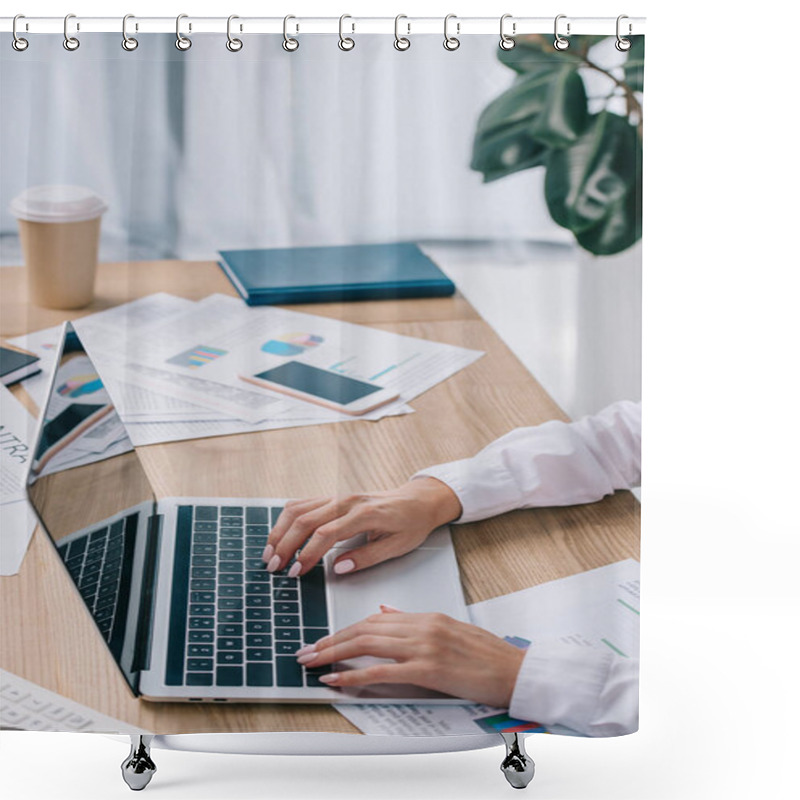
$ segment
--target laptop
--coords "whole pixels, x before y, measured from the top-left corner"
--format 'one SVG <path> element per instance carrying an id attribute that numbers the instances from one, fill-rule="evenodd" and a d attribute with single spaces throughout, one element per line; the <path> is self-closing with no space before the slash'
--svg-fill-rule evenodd
<path id="1" fill-rule="evenodd" d="M 459 703 L 459 699 L 408 685 L 379 685 L 348 689 L 327 687 L 319 678 L 326 672 L 362 666 L 378 659 L 360 659 L 317 670 L 298 665 L 295 654 L 300 647 L 377 612 L 382 603 L 411 612 L 436 611 L 469 621 L 449 529 L 437 529 L 421 547 L 405 556 L 355 574 L 336 576 L 330 564 L 340 550 L 359 544 L 355 539 L 340 544 L 304 577 L 289 578 L 287 571 L 268 574 L 261 557 L 268 535 L 286 501 L 279 498 L 206 497 L 158 497 L 91 359 L 71 323 L 64 324 L 54 371 L 40 416 L 27 481 L 28 498 L 96 629 L 134 695 L 152 701 Z"/>

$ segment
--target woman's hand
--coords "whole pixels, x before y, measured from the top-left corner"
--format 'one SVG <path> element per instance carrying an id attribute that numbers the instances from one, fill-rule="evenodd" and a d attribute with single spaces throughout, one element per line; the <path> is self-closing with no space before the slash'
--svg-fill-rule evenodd
<path id="1" fill-rule="evenodd" d="M 395 490 L 338 498 L 330 497 L 288 502 L 270 534 L 262 557 L 271 573 L 285 566 L 298 550 L 303 547 L 289 572 L 290 578 L 307 573 L 335 544 L 358 534 L 368 533 L 367 545 L 344 553 L 335 560 L 334 571 L 339 574 L 356 571 L 405 554 L 419 546 L 434 529 L 459 517 L 461 513 L 461 505 L 456 495 L 447 485 L 433 478 L 423 477 L 412 480 Z"/>
<path id="2" fill-rule="evenodd" d="M 502 708 L 508 708 L 519 670 L 525 655 L 523 651 L 479 627 L 457 621 L 443 614 L 410 614 L 383 607 L 384 613 L 374 615 L 298 651 L 298 661 L 309 669 L 362 656 L 371 656 L 393 660 L 397 663 L 383 663 L 321 676 L 319 680 L 333 687 L 365 685 L 380 683 L 408 683 L 453 695 L 457 697 Z"/>

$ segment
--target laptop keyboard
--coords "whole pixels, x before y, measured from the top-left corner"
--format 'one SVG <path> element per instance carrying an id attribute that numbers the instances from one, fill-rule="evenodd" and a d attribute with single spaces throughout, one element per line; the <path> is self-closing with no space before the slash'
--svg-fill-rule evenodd
<path id="1" fill-rule="evenodd" d="M 306 669 L 296 661 L 296 651 L 305 644 L 313 643 L 329 633 L 324 571 L 321 564 L 300 578 L 288 578 L 286 571 L 269 574 L 261 558 L 270 529 L 283 508 L 231 506 L 183 506 L 178 507 L 178 515 L 167 663 L 165 681 L 167 685 L 209 687 L 325 687 L 318 678 L 332 668 Z"/>
<path id="2" fill-rule="evenodd" d="M 138 512 L 57 546 L 59 552 L 82 597 L 115 657 L 119 658 L 122 650 L 128 611 L 135 537 L 138 521 Z"/>

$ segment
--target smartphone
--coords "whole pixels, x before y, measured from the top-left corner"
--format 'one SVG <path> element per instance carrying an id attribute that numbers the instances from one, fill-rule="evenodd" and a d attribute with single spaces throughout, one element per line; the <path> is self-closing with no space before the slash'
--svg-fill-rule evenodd
<path id="1" fill-rule="evenodd" d="M 356 416 L 364 414 L 398 398 L 397 393 L 379 386 L 326 370 L 295 361 L 289 361 L 278 367 L 261 372 L 251 376 L 239 375 L 242 380 L 267 389 L 285 394 L 341 412 Z"/>
<path id="2" fill-rule="evenodd" d="M 112 405 L 72 403 L 53 419 L 44 425 L 32 471 L 36 473 L 42 470 L 49 460 L 66 447 L 75 439 L 109 413 L 112 409 Z"/>

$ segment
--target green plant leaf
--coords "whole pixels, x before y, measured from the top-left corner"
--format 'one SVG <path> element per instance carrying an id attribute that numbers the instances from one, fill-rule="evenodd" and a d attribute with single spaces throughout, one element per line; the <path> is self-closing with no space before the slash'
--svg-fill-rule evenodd
<path id="1" fill-rule="evenodd" d="M 581 63 L 581 55 L 579 49 L 572 46 L 564 51 L 557 51 L 553 45 L 553 38 L 540 34 L 533 34 L 515 37 L 516 45 L 510 50 L 498 49 L 499 61 L 520 74 L 536 73 L 567 65 L 572 65 L 576 67 Z"/>
<path id="2" fill-rule="evenodd" d="M 597 255 L 608 255 L 628 248 L 641 238 L 641 149 L 636 129 L 623 117 L 607 112 L 592 116 L 589 126 L 578 142 L 569 148 L 551 150 L 548 157 L 545 184 L 545 196 L 550 214 L 556 223 L 572 231 L 582 247 Z"/>
<path id="3" fill-rule="evenodd" d="M 625 81 L 633 91 L 643 92 L 645 35 L 636 35 L 630 37 L 631 43 L 624 69 Z"/>
<path id="4" fill-rule="evenodd" d="M 483 173 L 485 182 L 491 181 L 520 170 L 543 164 L 549 147 L 565 147 L 577 141 L 587 122 L 586 99 L 583 81 L 572 66 L 561 65 L 544 71 L 523 76 L 507 91 L 488 106 L 479 119 L 473 149 L 472 168 Z"/>

